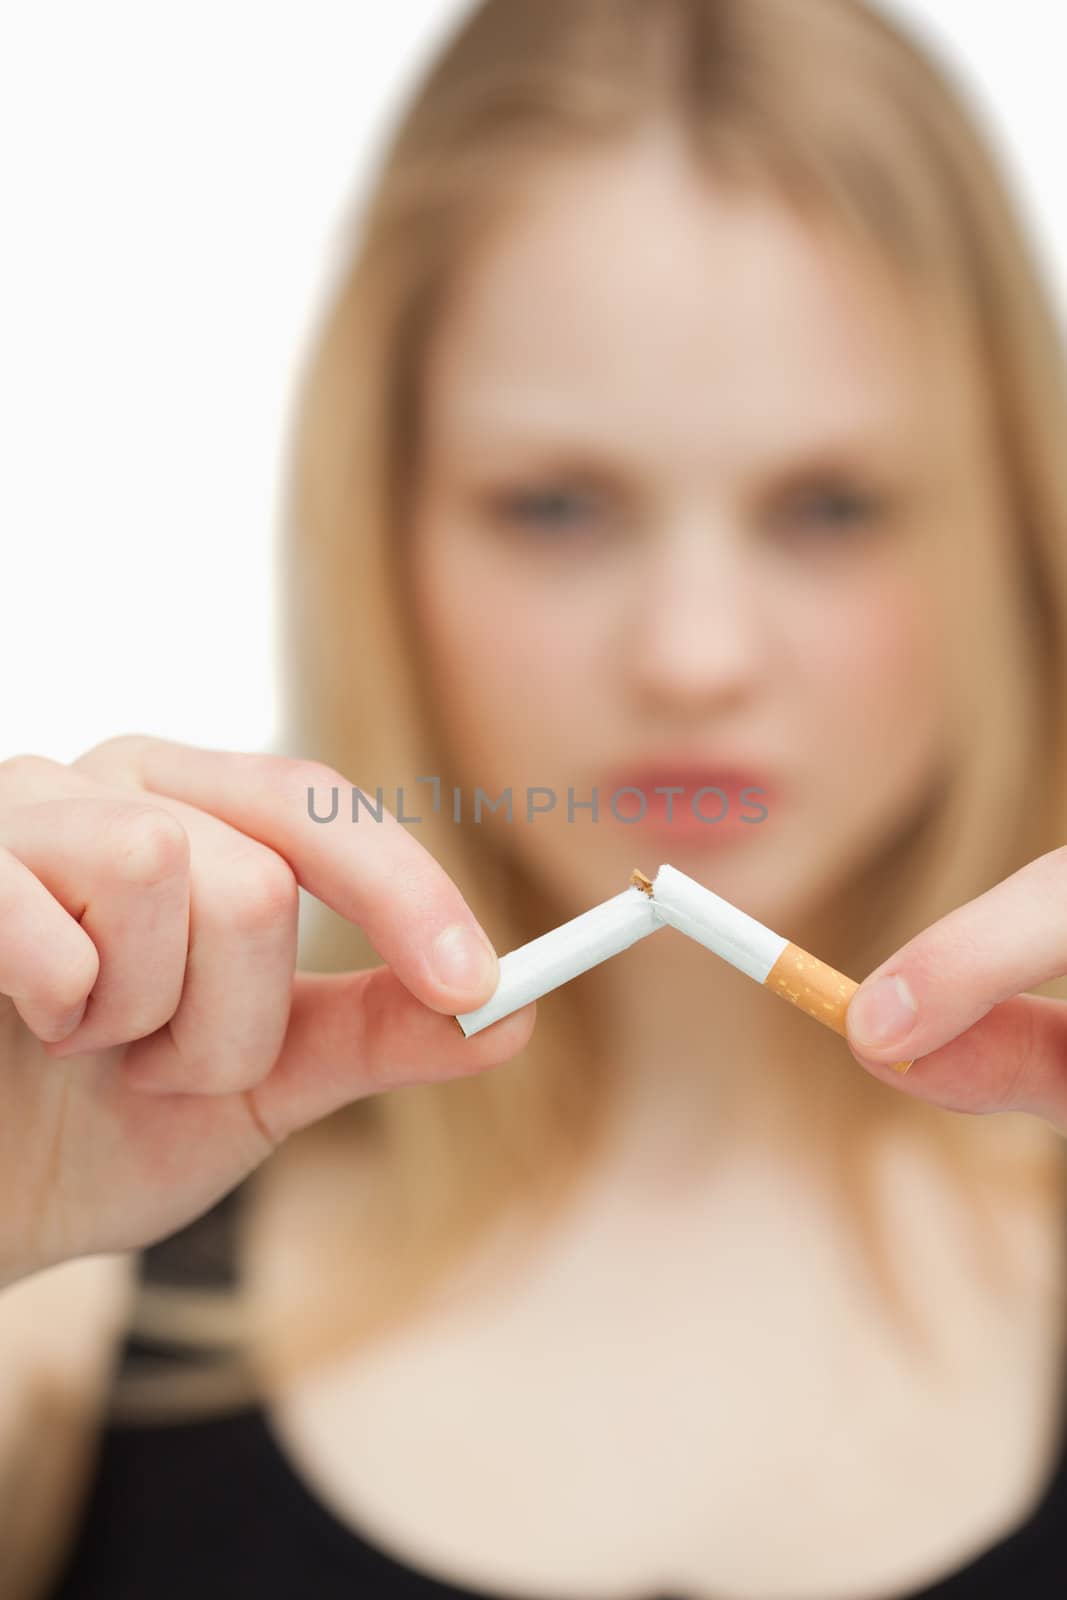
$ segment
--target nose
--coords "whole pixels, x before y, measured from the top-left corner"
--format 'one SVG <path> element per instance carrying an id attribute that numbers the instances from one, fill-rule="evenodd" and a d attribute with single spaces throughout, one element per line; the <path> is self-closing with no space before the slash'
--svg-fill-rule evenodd
<path id="1" fill-rule="evenodd" d="M 768 664 L 768 642 L 762 632 L 758 576 L 753 558 L 729 523 L 691 516 L 676 519 L 650 539 L 646 559 L 640 566 L 637 591 L 632 598 L 627 645 L 628 670 L 637 691 L 660 708 L 688 706 L 711 709 L 749 694 Z"/>

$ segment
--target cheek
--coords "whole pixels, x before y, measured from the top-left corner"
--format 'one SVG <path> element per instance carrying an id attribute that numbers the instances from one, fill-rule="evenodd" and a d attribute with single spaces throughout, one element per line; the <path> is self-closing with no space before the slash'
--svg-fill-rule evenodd
<path id="1" fill-rule="evenodd" d="M 560 742 L 561 726 L 581 703 L 588 662 L 588 638 L 581 620 L 561 598 L 509 567 L 443 539 L 421 559 L 414 586 L 418 623 L 437 714 L 456 751 L 477 782 L 549 781 L 527 776 L 527 768 L 540 762 L 546 771 Z"/>
<path id="2" fill-rule="evenodd" d="M 821 610 L 817 626 L 805 631 L 805 648 L 795 654 L 794 711 L 809 737 L 809 753 L 822 773 L 868 790 L 907 788 L 920 779 L 936 758 L 946 732 L 947 696 L 935 611 L 928 588 L 908 579 L 884 576 L 878 581 L 859 586 Z"/>

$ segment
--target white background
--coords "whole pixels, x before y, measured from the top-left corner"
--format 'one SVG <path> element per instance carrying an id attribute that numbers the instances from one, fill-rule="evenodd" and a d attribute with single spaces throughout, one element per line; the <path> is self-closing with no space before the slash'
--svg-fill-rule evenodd
<path id="1" fill-rule="evenodd" d="M 262 749 L 274 736 L 277 687 L 275 565 L 280 477 L 294 366 L 337 255 L 341 218 L 392 115 L 435 43 L 466 8 L 465 0 L 171 0 L 0 0 L 0 602 L 0 757 L 31 750 L 65 761 L 111 734 L 138 730 L 215 748 Z M 885 7 L 914 20 L 970 89 L 1018 192 L 1062 311 L 1067 311 L 1067 207 L 1061 161 L 1067 138 L 1059 5 L 1038 0 L 881 0 Z"/>

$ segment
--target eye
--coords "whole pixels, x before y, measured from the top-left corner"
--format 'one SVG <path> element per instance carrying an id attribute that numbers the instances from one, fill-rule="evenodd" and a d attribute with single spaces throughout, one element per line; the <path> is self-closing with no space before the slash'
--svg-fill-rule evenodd
<path id="1" fill-rule="evenodd" d="M 790 527 L 797 527 L 803 531 L 842 535 L 875 523 L 885 511 L 885 503 L 880 496 L 846 485 L 829 485 L 797 496 L 783 509 L 782 520 Z"/>
<path id="2" fill-rule="evenodd" d="M 490 510 L 496 520 L 524 529 L 543 530 L 554 534 L 589 528 L 596 518 L 596 504 L 591 496 L 561 486 L 501 492 L 490 497 Z"/>

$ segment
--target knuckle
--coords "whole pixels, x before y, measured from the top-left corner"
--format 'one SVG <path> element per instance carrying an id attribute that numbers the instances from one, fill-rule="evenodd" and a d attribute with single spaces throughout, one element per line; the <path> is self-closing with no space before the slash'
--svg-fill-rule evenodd
<path id="1" fill-rule="evenodd" d="M 151 740 L 150 736 L 134 733 L 124 733 L 107 738 L 81 753 L 71 764 L 72 768 L 87 774 L 99 781 L 105 781 L 125 787 L 139 787 L 137 779 L 138 757 Z"/>
<path id="2" fill-rule="evenodd" d="M 127 1046 L 154 1035 L 170 1021 L 176 1009 L 177 999 L 167 1002 L 155 995 L 151 1000 L 127 1004 L 121 1015 L 108 1030 L 105 1038 L 94 1042 L 94 1048 L 108 1048 L 118 1045 Z"/>
<path id="3" fill-rule="evenodd" d="M 137 981 L 129 986 L 115 1009 L 114 1024 L 117 1042 L 129 1042 L 156 1032 L 175 1017 L 181 1003 L 186 974 L 186 967 L 184 957 L 151 981 Z"/>
<path id="4" fill-rule="evenodd" d="M 181 986 L 180 979 L 171 986 L 163 984 L 155 985 L 148 992 L 143 988 L 124 996 L 120 1005 L 104 1017 L 92 1019 L 96 1024 L 93 1030 L 93 1048 L 107 1048 L 115 1046 L 129 1046 L 156 1034 L 173 1020 L 179 1004 Z"/>
<path id="5" fill-rule="evenodd" d="M 109 737 L 90 747 L 79 759 L 86 759 L 105 754 L 128 758 L 133 756 L 149 742 L 148 736 L 136 733 L 124 733 Z"/>
<path id="6" fill-rule="evenodd" d="M 335 768 L 314 758 L 292 757 L 268 751 L 243 753 L 239 758 L 245 763 L 250 782 L 290 797 L 294 814 L 301 817 L 306 816 L 310 796 L 318 814 L 329 809 L 330 798 L 336 790 L 342 817 L 348 802 L 345 797 L 353 787 L 360 788 L 374 808 L 382 801 L 383 815 L 391 818 L 393 814 L 385 801 L 385 794 L 377 788 L 354 785 Z"/>
<path id="7" fill-rule="evenodd" d="M 36 1011 L 49 1016 L 65 1016 L 76 1009 L 88 996 L 96 982 L 99 972 L 99 961 L 94 952 L 93 959 L 75 960 L 64 966 L 47 985 L 47 992 L 40 991 L 33 1002 Z"/>
<path id="8" fill-rule="evenodd" d="M 100 958 L 93 946 L 82 955 L 71 960 L 64 973 L 56 997 L 62 1010 L 71 1010 L 86 998 L 96 983 L 100 973 Z"/>
<path id="9" fill-rule="evenodd" d="M 335 769 L 324 763 L 311 759 L 300 759 L 294 765 L 292 780 L 302 794 L 309 787 L 319 790 L 332 788 L 341 784 L 341 776 Z"/>
<path id="10" fill-rule="evenodd" d="M 250 758 L 256 765 L 265 783 L 276 789 L 291 792 L 301 807 L 305 804 L 307 792 L 311 788 L 317 795 L 336 787 L 340 787 L 343 781 L 340 774 L 332 767 L 313 758 L 289 757 L 272 752 L 255 753 Z"/>
<path id="11" fill-rule="evenodd" d="M 229 883 L 231 921 L 242 931 L 257 934 L 276 928 L 280 924 L 288 924 L 298 909 L 298 885 L 294 874 L 288 864 L 275 852 L 264 849 L 242 858 L 231 872 Z"/>
<path id="12" fill-rule="evenodd" d="M 7 783 L 16 789 L 52 775 L 59 770 L 60 764 L 48 758 L 32 752 L 19 752 L 0 761 L 0 782 Z"/>
<path id="13" fill-rule="evenodd" d="M 115 869 L 124 881 L 147 887 L 163 881 L 188 866 L 190 855 L 190 841 L 185 829 L 175 817 L 160 808 L 139 806 L 132 808 L 123 808 L 114 825 L 118 836 L 113 857 Z"/>
<path id="14" fill-rule="evenodd" d="M 302 758 L 291 763 L 285 780 L 292 788 L 301 805 L 305 805 L 309 791 L 316 796 L 329 795 L 334 788 L 341 788 L 340 773 L 326 764 L 314 760 Z"/>

